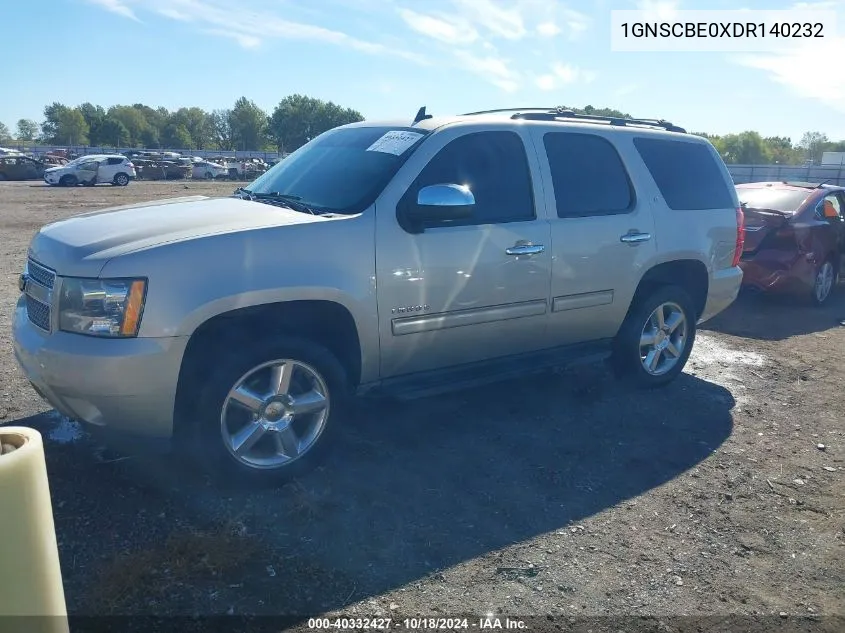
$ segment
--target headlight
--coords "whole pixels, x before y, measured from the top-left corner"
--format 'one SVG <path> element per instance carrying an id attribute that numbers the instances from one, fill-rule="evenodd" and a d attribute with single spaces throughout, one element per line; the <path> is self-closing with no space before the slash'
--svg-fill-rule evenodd
<path id="1" fill-rule="evenodd" d="M 59 329 L 63 331 L 106 337 L 136 337 L 138 332 L 146 293 L 146 279 L 93 279 L 63 278 L 59 303 Z"/>

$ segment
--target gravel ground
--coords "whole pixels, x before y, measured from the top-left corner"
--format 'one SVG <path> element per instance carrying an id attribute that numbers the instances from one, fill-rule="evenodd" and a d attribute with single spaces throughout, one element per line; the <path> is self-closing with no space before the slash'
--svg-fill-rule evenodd
<path id="1" fill-rule="evenodd" d="M 44 433 L 69 612 L 76 614 L 334 614 L 393 617 L 496 613 L 552 617 L 591 615 L 771 615 L 778 617 L 845 615 L 845 433 L 842 392 L 845 302 L 842 291 L 825 310 L 745 296 L 702 329 L 686 373 L 665 390 L 643 393 L 620 387 L 599 367 L 547 375 L 406 404 L 374 403 L 356 413 L 332 461 L 306 478 L 279 490 L 219 491 L 172 459 L 114 455 L 96 445 L 73 423 L 50 411 L 28 386 L 11 353 L 10 321 L 28 241 L 41 225 L 88 209 L 170 196 L 229 193 L 235 184 L 178 182 L 68 189 L 50 188 L 37 183 L 0 183 L 0 378 L 0 423 L 33 426 Z"/>

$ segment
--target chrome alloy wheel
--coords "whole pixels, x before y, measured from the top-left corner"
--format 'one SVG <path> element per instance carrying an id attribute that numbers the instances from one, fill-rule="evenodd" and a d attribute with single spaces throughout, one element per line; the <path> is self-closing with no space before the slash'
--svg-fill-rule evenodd
<path id="1" fill-rule="evenodd" d="M 681 307 L 677 303 L 667 302 L 657 307 L 648 318 L 643 328 L 640 340 L 640 355 L 642 366 L 648 374 L 656 376 L 662 375 L 668 372 L 679 362 L 687 344 L 687 319 Z"/>
<path id="2" fill-rule="evenodd" d="M 834 271 L 832 263 L 827 260 L 820 268 L 816 276 L 814 286 L 814 296 L 817 302 L 821 304 L 829 297 L 834 283 Z"/>
<path id="3" fill-rule="evenodd" d="M 248 371 L 237 381 L 224 400 L 221 413 L 221 433 L 224 444 L 233 457 L 247 467 L 260 469 L 272 469 L 285 466 L 302 456 L 315 445 L 325 427 L 330 408 L 330 396 L 325 381 L 314 368 L 300 361 L 281 359 L 262 364 Z"/>

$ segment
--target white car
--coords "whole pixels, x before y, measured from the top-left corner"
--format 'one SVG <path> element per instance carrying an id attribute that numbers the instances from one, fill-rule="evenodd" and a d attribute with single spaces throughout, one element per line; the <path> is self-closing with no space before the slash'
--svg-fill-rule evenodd
<path id="1" fill-rule="evenodd" d="M 90 186 L 103 183 L 125 186 L 137 176 L 134 165 L 128 158 L 119 154 L 103 154 L 82 156 L 62 166 L 47 169 L 44 174 L 44 180 L 47 184 L 55 186 L 75 186 L 79 184 Z"/>
<path id="2" fill-rule="evenodd" d="M 228 176 L 228 172 L 227 168 L 219 164 L 207 161 L 200 161 L 196 162 L 193 162 L 192 167 L 193 171 L 191 176 L 195 179 L 199 178 L 210 179 L 220 178 Z"/>

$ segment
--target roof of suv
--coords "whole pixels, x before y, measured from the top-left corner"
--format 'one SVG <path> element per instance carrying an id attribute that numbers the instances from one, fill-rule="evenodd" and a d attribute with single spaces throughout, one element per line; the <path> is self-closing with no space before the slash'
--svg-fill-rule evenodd
<path id="1" fill-rule="evenodd" d="M 635 119 L 576 114 L 568 110 L 537 108 L 496 110 L 448 116 L 437 116 L 425 115 L 423 109 L 420 114 L 427 117 L 416 121 L 407 119 L 369 120 L 351 124 L 348 126 L 381 126 L 414 127 L 426 131 L 431 131 L 447 125 L 481 123 L 522 124 L 532 122 L 538 122 L 548 125 L 563 125 L 585 129 L 595 129 L 599 127 L 612 128 L 616 131 L 628 130 L 640 134 L 666 134 L 693 139 L 699 138 L 674 125 L 667 121 L 654 119 Z"/>

